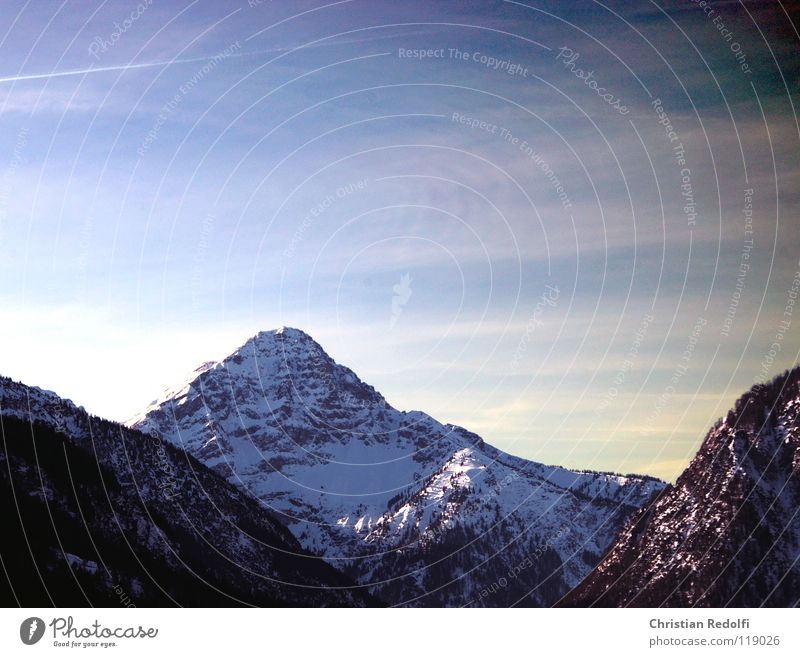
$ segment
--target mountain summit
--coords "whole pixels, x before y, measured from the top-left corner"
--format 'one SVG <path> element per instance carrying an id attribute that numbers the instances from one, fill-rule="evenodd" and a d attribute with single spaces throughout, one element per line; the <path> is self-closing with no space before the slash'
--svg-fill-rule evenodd
<path id="1" fill-rule="evenodd" d="M 280 515 L 305 549 L 310 550 L 360 582 L 389 604 L 498 606 L 508 604 L 544 605 L 552 603 L 580 581 L 596 564 L 624 522 L 664 484 L 653 478 L 567 470 L 517 458 L 497 450 L 463 428 L 442 424 L 422 412 L 400 412 L 349 369 L 334 362 L 314 339 L 298 329 L 286 328 L 258 333 L 221 362 L 205 364 L 129 422 L 138 429 L 157 433 L 182 448 Z"/>

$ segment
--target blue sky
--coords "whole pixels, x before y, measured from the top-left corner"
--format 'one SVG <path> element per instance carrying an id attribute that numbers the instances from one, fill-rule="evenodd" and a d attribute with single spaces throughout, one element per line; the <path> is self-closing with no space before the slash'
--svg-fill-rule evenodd
<path id="1" fill-rule="evenodd" d="M 711 423 L 754 381 L 775 375 L 798 361 L 800 315 L 784 315 L 800 265 L 798 106 L 797 14 L 794 5 L 713 2 L 708 16 L 693 2 L 565 3 L 143 2 L 5 4 L 0 26 L 0 294 L 5 318 L 0 334 L 0 373 L 60 392 L 99 414 L 123 421 L 204 360 L 222 357 L 259 330 L 286 325 L 301 327 L 401 409 L 417 408 L 475 431 L 504 450 L 549 463 L 674 477 L 688 461 Z"/>

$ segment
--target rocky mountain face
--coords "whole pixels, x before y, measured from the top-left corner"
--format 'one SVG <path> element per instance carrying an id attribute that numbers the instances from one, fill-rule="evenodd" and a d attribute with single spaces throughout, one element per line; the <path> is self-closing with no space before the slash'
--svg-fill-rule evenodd
<path id="1" fill-rule="evenodd" d="M 369 596 L 322 560 L 304 551 L 287 529 L 256 501 L 159 436 L 147 434 L 95 417 L 54 394 L 0 377 L 0 509 L 4 523 L 0 554 L 4 574 L 0 578 L 1 606 L 216 606 L 245 605 L 344 606 L 376 604 Z"/>
<path id="2" fill-rule="evenodd" d="M 645 507 L 632 518 L 598 567 L 561 603 L 568 606 L 708 606 L 719 607 L 796 606 L 800 600 L 800 376 L 800 369 L 794 369 L 766 385 L 755 387 L 738 400 L 734 408 L 710 430 L 695 457 L 673 486 L 668 486 L 654 503 Z"/>
<path id="3" fill-rule="evenodd" d="M 282 519 L 302 546 L 360 583 L 386 604 L 426 606 L 550 605 L 589 574 L 627 519 L 664 487 L 656 478 L 568 470 L 515 458 L 486 444 L 481 438 L 457 426 L 441 424 L 422 412 L 400 412 L 347 368 L 335 363 L 313 339 L 295 328 L 257 334 L 222 362 L 205 364 L 129 422 L 136 429 L 161 436 L 193 456 Z"/>

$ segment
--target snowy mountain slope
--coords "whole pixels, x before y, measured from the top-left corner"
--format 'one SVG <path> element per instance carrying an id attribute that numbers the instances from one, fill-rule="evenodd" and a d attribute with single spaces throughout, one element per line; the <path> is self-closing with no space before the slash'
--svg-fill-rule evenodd
<path id="1" fill-rule="evenodd" d="M 463 428 L 439 423 L 422 412 L 400 412 L 350 370 L 334 362 L 314 340 L 298 329 L 287 328 L 257 334 L 222 362 L 204 364 L 182 384 L 167 391 L 128 424 L 144 431 L 154 431 L 186 450 L 281 516 L 302 545 L 364 584 L 390 604 L 455 605 L 549 604 L 580 581 L 595 564 L 627 518 L 664 485 L 654 478 L 572 471 L 527 461 L 502 453 Z"/>
<path id="2" fill-rule="evenodd" d="M 373 603 L 339 573 L 302 549 L 292 535 L 256 502 L 194 459 L 155 435 L 148 435 L 92 416 L 58 395 L 0 377 L 0 509 L 5 522 L 0 552 L 4 575 L 0 577 L 0 604 L 34 606 L 116 606 L 122 602 L 139 606 L 320 605 L 360 605 Z"/>
<path id="3" fill-rule="evenodd" d="M 563 601 L 563 605 L 642 606 L 796 606 L 800 600 L 800 404 L 800 369 L 794 369 L 768 384 L 755 387 L 739 399 L 732 410 L 710 430 L 694 459 L 680 477 L 651 505 L 641 510 L 628 524 L 599 566 Z"/>

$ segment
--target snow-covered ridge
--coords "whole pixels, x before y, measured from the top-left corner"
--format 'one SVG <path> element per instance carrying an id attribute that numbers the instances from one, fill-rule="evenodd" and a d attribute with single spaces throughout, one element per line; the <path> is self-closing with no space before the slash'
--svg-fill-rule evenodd
<path id="1" fill-rule="evenodd" d="M 56 393 L 33 386 L 28 386 L 9 378 L 0 376 L 0 414 L 7 417 L 13 417 L 28 421 L 39 421 L 63 429 L 74 428 L 74 416 L 76 412 L 85 412 L 83 407 L 78 407 L 70 400 L 59 397 Z"/>
<path id="2" fill-rule="evenodd" d="M 302 544 L 396 603 L 433 604 L 473 593 L 482 580 L 505 564 L 539 548 L 545 555 L 526 577 L 539 579 L 546 564 L 553 564 L 555 583 L 529 596 L 532 603 L 542 604 L 554 597 L 552 591 L 576 584 L 601 555 L 625 519 L 664 485 L 654 478 L 574 471 L 535 463 L 506 454 L 461 427 L 442 424 L 424 413 L 399 411 L 349 369 L 334 362 L 312 338 L 299 329 L 287 328 L 260 332 L 222 361 L 203 365 L 178 386 L 173 387 L 130 422 L 133 427 L 162 434 L 280 514 Z M 474 547 L 457 551 L 444 569 L 455 579 L 450 591 L 429 585 L 435 568 L 423 566 L 434 550 L 468 537 Z M 457 576 L 477 553 L 492 555 L 495 564 L 468 578 Z M 508 548 L 510 536 L 521 538 Z M 522 578 L 519 585 L 535 588 Z"/>

